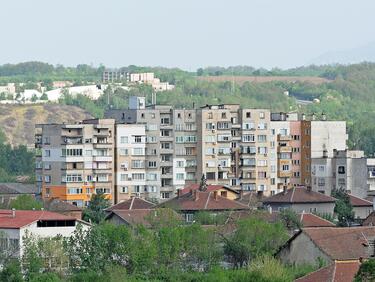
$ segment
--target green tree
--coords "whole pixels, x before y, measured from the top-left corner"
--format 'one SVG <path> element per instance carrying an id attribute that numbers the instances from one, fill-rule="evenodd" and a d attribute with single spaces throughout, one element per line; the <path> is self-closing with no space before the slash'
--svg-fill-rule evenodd
<path id="1" fill-rule="evenodd" d="M 355 277 L 354 281 L 357 282 L 368 282 L 375 281 L 375 261 L 374 259 L 370 259 L 362 263 Z"/>
<path id="2" fill-rule="evenodd" d="M 253 259 L 262 255 L 271 255 L 287 240 L 288 236 L 285 227 L 280 223 L 271 224 L 263 220 L 256 218 L 248 218 L 237 222 L 237 228 L 233 235 L 228 238 L 224 238 L 224 253 L 228 256 L 235 267 L 241 267 L 249 263 Z"/>
<path id="3" fill-rule="evenodd" d="M 280 212 L 280 216 L 279 214 L 281 220 L 284 225 L 288 230 L 293 231 L 302 227 L 302 224 L 299 216 L 294 210 L 290 209 L 284 209 Z"/>
<path id="4" fill-rule="evenodd" d="M 43 206 L 42 202 L 39 201 L 34 198 L 33 196 L 29 195 L 21 195 L 11 201 L 9 205 L 9 208 L 19 210 L 30 210 L 34 209 L 39 210 L 44 207 Z"/>
<path id="5" fill-rule="evenodd" d="M 92 195 L 89 205 L 83 212 L 83 219 L 86 221 L 94 223 L 98 223 L 103 222 L 106 216 L 106 212 L 103 210 L 110 206 L 110 202 L 103 193 L 98 193 Z"/>
<path id="6" fill-rule="evenodd" d="M 24 281 L 23 276 L 21 271 L 21 267 L 20 262 L 16 259 L 11 259 L 4 264 L 2 269 L 0 272 L 0 282 L 20 282 Z"/>
<path id="7" fill-rule="evenodd" d="M 350 226 L 350 225 L 354 220 L 354 214 L 352 205 L 351 205 L 349 196 L 344 189 L 333 189 L 331 193 L 332 197 L 333 197 L 337 199 L 334 210 L 335 214 L 336 213 L 338 220 L 338 225 L 341 226 Z"/>

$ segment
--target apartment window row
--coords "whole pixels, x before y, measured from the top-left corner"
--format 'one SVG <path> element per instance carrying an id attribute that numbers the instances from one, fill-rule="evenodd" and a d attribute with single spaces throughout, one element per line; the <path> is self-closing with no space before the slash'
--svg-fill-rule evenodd
<path id="1" fill-rule="evenodd" d="M 153 185 L 145 185 L 147 186 L 141 185 L 136 185 L 132 186 L 122 186 L 120 189 L 121 193 L 129 193 L 129 191 L 131 191 L 135 193 L 139 193 L 143 192 L 148 193 L 156 193 L 157 191 L 157 187 Z"/>
<path id="2" fill-rule="evenodd" d="M 81 149 L 75 149 L 71 148 L 73 149 L 62 149 L 62 156 L 82 156 L 82 154 L 83 150 Z"/>
<path id="3" fill-rule="evenodd" d="M 176 143 L 193 143 L 197 142 L 197 137 L 194 135 L 190 136 L 176 136 Z"/>

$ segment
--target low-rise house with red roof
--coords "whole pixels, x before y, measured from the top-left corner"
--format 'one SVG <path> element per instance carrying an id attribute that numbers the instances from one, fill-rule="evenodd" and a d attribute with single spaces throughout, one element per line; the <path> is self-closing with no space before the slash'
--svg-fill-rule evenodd
<path id="1" fill-rule="evenodd" d="M 373 210 L 373 203 L 367 200 L 349 194 L 350 202 L 353 208 L 353 210 L 356 219 L 364 220 L 365 219 L 370 215 Z"/>
<path id="2" fill-rule="evenodd" d="M 321 227 L 319 228 L 304 228 L 293 236 L 279 251 L 277 255 L 284 263 L 291 264 L 316 264 L 318 260 L 324 260 L 328 265 L 337 261 L 350 261 L 363 259 L 374 258 L 375 254 L 374 250 L 375 236 L 375 227 Z"/>
<path id="3" fill-rule="evenodd" d="M 350 260 L 348 261 L 337 261 L 325 267 L 319 269 L 302 277 L 295 280 L 295 282 L 352 282 L 360 267 L 360 262 L 357 260 Z"/>
<path id="4" fill-rule="evenodd" d="M 186 222 L 193 222 L 195 213 L 204 211 L 209 212 L 213 214 L 217 214 L 221 212 L 229 211 L 242 210 L 248 210 L 249 207 L 234 200 L 231 200 L 226 197 L 220 195 L 218 191 L 208 191 L 204 188 L 197 189 L 192 189 L 188 192 L 184 194 L 182 190 L 179 190 L 178 196 L 158 205 L 158 207 L 165 207 L 170 208 L 182 214 Z"/>
<path id="5" fill-rule="evenodd" d="M 132 198 L 121 202 L 106 209 L 105 210 L 106 212 L 110 212 L 114 210 L 130 210 L 151 209 L 155 207 L 157 205 L 156 204 L 141 198 L 137 197 L 132 197 Z"/>
<path id="6" fill-rule="evenodd" d="M 12 256 L 17 257 L 22 255 L 23 241 L 25 235 L 27 235 L 44 238 L 47 237 L 54 237 L 59 235 L 65 237 L 71 236 L 79 224 L 81 225 L 83 229 L 89 229 L 91 225 L 88 223 L 77 219 L 71 216 L 68 216 L 53 212 L 42 210 L 0 210 L 0 247 L 3 248 L 2 253 L 7 252 Z"/>
<path id="7" fill-rule="evenodd" d="M 206 185 L 206 191 L 209 192 L 217 191 L 218 195 L 219 195 L 226 198 L 231 200 L 235 200 L 240 198 L 241 194 L 238 190 L 233 189 L 230 187 L 226 185 L 214 184 L 208 184 L 210 185 Z M 179 192 L 183 194 L 190 192 L 192 190 L 199 190 L 200 188 L 200 184 L 193 184 L 186 187 Z"/>
<path id="8" fill-rule="evenodd" d="M 270 208 L 273 210 L 280 210 L 289 208 L 293 210 L 298 213 L 307 212 L 321 214 L 328 214 L 333 215 L 336 199 L 327 195 L 317 192 L 313 191 L 310 189 L 302 187 L 295 187 L 267 198 L 263 200 L 263 204 L 266 208 Z"/>
<path id="9" fill-rule="evenodd" d="M 155 223 L 172 218 L 178 220 L 182 220 L 180 216 L 176 212 L 171 209 L 165 208 L 159 209 L 140 209 L 118 210 L 112 210 L 107 216 L 105 220 L 116 225 L 125 225 L 129 226 L 142 225 L 149 228 L 152 227 Z"/>
<path id="10" fill-rule="evenodd" d="M 65 201 L 62 201 L 56 198 L 49 198 L 51 199 L 47 199 L 43 200 L 43 205 L 46 210 L 62 214 L 76 218 L 78 220 L 82 219 L 82 215 L 83 209 L 75 205 L 69 203 Z"/>

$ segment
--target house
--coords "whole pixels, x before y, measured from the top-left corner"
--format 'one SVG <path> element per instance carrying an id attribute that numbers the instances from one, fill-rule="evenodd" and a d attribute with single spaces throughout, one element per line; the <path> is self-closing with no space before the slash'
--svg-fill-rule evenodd
<path id="1" fill-rule="evenodd" d="M 77 219 L 77 220 L 81 220 L 82 218 L 82 212 L 83 212 L 82 208 L 78 207 L 77 206 L 64 201 L 62 201 L 56 198 L 50 198 L 52 199 L 47 199 L 43 200 L 44 208 L 49 211 L 58 213 L 73 217 Z"/>
<path id="2" fill-rule="evenodd" d="M 322 214 L 328 214 L 332 215 L 334 210 L 335 204 L 336 199 L 327 195 L 317 192 L 311 190 L 311 188 L 298 187 L 294 187 L 290 189 L 267 198 L 263 201 L 263 205 L 268 208 L 272 208 L 272 210 L 280 210 L 290 208 L 298 213 L 307 212 Z"/>
<path id="3" fill-rule="evenodd" d="M 319 269 L 302 277 L 295 280 L 295 282 L 310 282 L 329 281 L 336 282 L 334 281 L 341 282 L 352 282 L 355 276 L 358 271 L 361 263 L 357 260 L 352 260 L 354 261 L 348 260 L 350 261 L 337 261 L 325 267 Z"/>
<path id="4" fill-rule="evenodd" d="M 200 189 L 191 189 L 189 192 L 184 194 L 180 192 L 177 197 L 158 205 L 160 207 L 168 207 L 182 213 L 184 218 L 188 222 L 194 222 L 194 213 L 205 211 L 215 214 L 222 212 L 228 211 L 243 210 L 248 210 L 249 207 L 238 202 L 219 195 L 219 191 L 203 191 Z"/>
<path id="5" fill-rule="evenodd" d="M 241 190 L 238 198 L 237 201 L 247 206 L 252 209 L 256 209 L 261 208 L 263 204 L 263 200 L 267 199 L 266 198 L 263 194 L 264 193 L 259 193 L 255 191 L 245 192 Z"/>
<path id="6" fill-rule="evenodd" d="M 172 217 L 178 219 L 176 220 L 181 220 L 180 216 L 176 212 L 171 209 L 166 208 L 164 209 L 151 209 L 117 210 L 111 210 L 107 216 L 105 220 L 111 223 L 118 225 L 122 225 L 122 224 L 130 226 L 138 225 L 142 225 L 146 227 L 152 227 L 154 221 L 159 222 L 162 220 L 167 219 Z"/>
<path id="7" fill-rule="evenodd" d="M 365 219 L 373 212 L 373 203 L 367 200 L 363 199 L 360 198 L 353 195 L 349 194 L 350 202 L 353 208 L 353 209 L 355 216 L 356 219 L 364 220 Z"/>
<path id="8" fill-rule="evenodd" d="M 32 184 L 14 183 L 0 183 L 0 205 L 4 207 L 5 207 L 14 199 L 21 195 L 32 195 L 30 196 L 36 197 L 40 194 L 38 190 L 36 185 Z"/>
<path id="9" fill-rule="evenodd" d="M 42 210 L 0 210 L 0 229 L 1 239 L 0 237 L 2 252 L 4 253 L 7 251 L 11 256 L 18 257 L 22 255 L 23 251 L 23 242 L 25 235 L 30 235 L 43 238 L 48 237 L 54 237 L 59 235 L 65 237 L 71 236 L 79 224 L 86 230 L 90 228 L 90 224 L 72 217 L 53 212 Z"/>
<path id="10" fill-rule="evenodd" d="M 239 198 L 240 196 L 240 192 L 226 185 L 220 185 L 210 184 L 206 186 L 206 191 L 210 192 L 215 191 L 217 191 L 220 196 L 227 198 L 231 200 L 235 200 Z M 184 194 L 190 192 L 190 190 L 197 190 L 200 188 L 200 184 L 191 184 L 180 191 L 180 193 Z"/>
<path id="11" fill-rule="evenodd" d="M 106 212 L 110 212 L 114 210 L 120 211 L 121 210 L 140 210 L 140 209 L 144 210 L 148 210 L 153 208 L 157 205 L 153 203 L 141 198 L 137 197 L 132 197 L 132 198 L 121 202 L 106 209 L 105 210 Z"/>
<path id="12" fill-rule="evenodd" d="M 374 258 L 375 227 L 365 227 L 343 227 L 345 228 L 331 227 L 304 228 L 293 236 L 278 252 L 277 256 L 283 263 L 294 264 L 315 264 L 319 260 L 323 260 L 329 264 L 339 261 L 345 261 Z"/>
<path id="13" fill-rule="evenodd" d="M 367 217 L 362 223 L 363 226 L 375 226 L 375 211 L 374 211 L 370 213 Z"/>

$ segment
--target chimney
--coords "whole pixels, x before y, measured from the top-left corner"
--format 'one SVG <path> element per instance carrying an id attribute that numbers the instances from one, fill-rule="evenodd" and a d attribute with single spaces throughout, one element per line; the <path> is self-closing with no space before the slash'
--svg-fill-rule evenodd
<path id="1" fill-rule="evenodd" d="M 16 212 L 15 208 L 12 208 L 12 218 L 15 218 L 16 214 Z"/>
<path id="2" fill-rule="evenodd" d="M 218 192 L 216 191 L 214 191 L 214 200 L 217 201 L 218 201 Z"/>
<path id="3" fill-rule="evenodd" d="M 193 190 L 193 199 L 196 201 L 200 200 L 199 199 L 199 191 L 197 190 Z"/>
<path id="4" fill-rule="evenodd" d="M 312 188 L 309 184 L 307 187 L 307 191 L 310 192 L 311 192 Z"/>
<path id="5" fill-rule="evenodd" d="M 283 187 L 283 193 L 286 194 L 287 192 L 287 186 L 285 184 Z"/>

